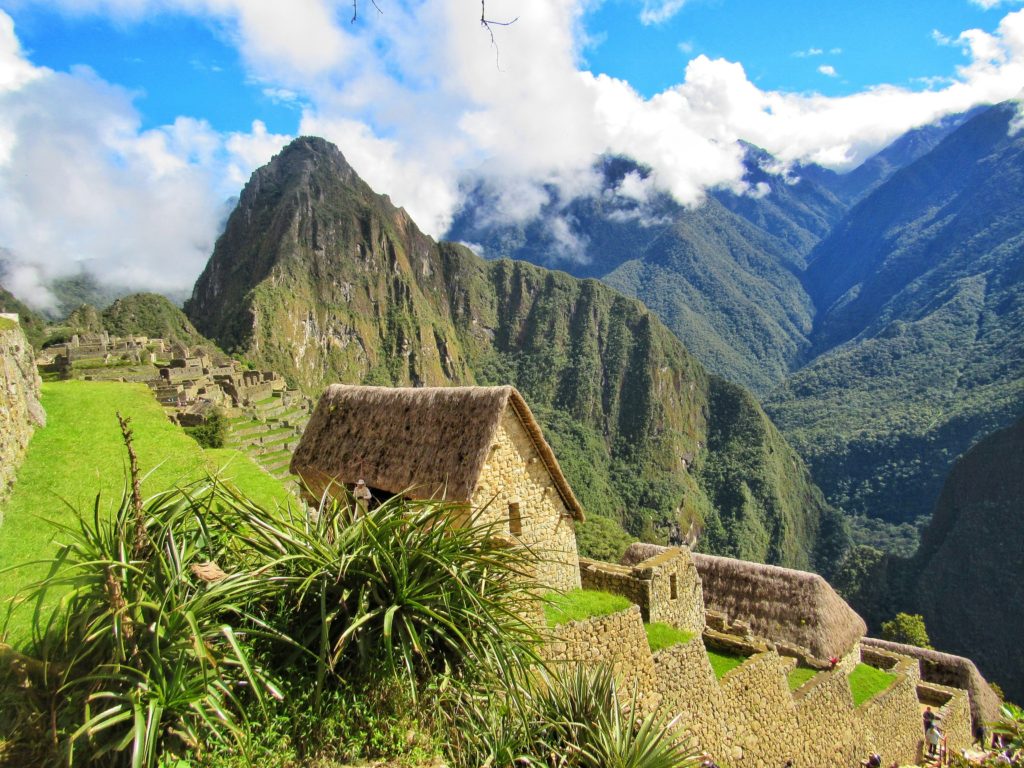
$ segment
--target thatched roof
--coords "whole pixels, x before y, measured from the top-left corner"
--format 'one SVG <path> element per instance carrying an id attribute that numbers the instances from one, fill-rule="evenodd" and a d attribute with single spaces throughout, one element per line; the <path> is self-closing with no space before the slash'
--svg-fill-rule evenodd
<path id="1" fill-rule="evenodd" d="M 754 633 L 770 640 L 785 642 L 805 649 L 820 660 L 844 656 L 866 632 L 866 624 L 821 576 L 803 571 L 696 553 L 690 555 L 701 578 L 705 608 L 726 614 L 731 619 L 747 622 Z M 648 544 L 633 544 L 626 550 L 622 563 L 635 564 L 660 553 L 664 548 Z"/>
<path id="2" fill-rule="evenodd" d="M 922 681 L 968 690 L 972 716 L 975 725 L 986 724 L 999 718 L 1000 700 L 972 661 L 967 658 L 930 649 L 873 638 L 863 638 L 863 645 L 905 655 L 918 659 Z"/>
<path id="3" fill-rule="evenodd" d="M 362 478 L 369 487 L 419 498 L 444 498 L 456 501 L 470 501 L 504 413 L 510 406 L 534 444 L 568 511 L 581 521 L 584 514 L 530 410 L 520 393 L 513 387 L 456 387 L 400 388 L 336 385 L 329 386 L 321 397 L 291 461 L 291 471 L 301 476 L 314 492 L 321 493 L 331 484 L 351 485 Z"/>

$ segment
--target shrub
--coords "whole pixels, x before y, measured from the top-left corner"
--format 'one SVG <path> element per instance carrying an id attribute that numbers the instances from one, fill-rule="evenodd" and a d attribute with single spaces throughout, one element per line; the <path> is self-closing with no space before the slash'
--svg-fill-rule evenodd
<path id="1" fill-rule="evenodd" d="M 367 512 L 350 499 L 340 503 L 325 500 L 314 514 L 290 511 L 273 520 L 247 500 L 236 496 L 233 503 L 248 523 L 233 536 L 272 576 L 279 592 L 271 621 L 281 634 L 292 639 L 295 650 L 286 664 L 314 664 L 318 690 L 329 676 L 350 680 L 391 678 L 403 680 L 414 694 L 432 675 L 462 669 L 496 669 L 504 674 L 537 662 L 539 634 L 521 613 L 525 602 L 536 598 L 531 577 L 534 557 L 528 549 L 509 546 L 497 537 L 498 527 L 467 516 L 464 507 L 446 502 L 412 501 L 396 496 Z"/>
<path id="2" fill-rule="evenodd" d="M 212 449 L 218 449 L 224 446 L 227 434 L 227 421 L 223 414 L 220 410 L 213 410 L 204 422 L 196 426 L 185 427 L 182 429 L 200 444 L 203 448 Z"/>
<path id="3" fill-rule="evenodd" d="M 892 620 L 883 622 L 881 626 L 883 639 L 895 642 L 907 644 L 931 650 L 930 640 L 925 625 L 923 616 L 918 614 L 909 614 L 900 612 Z"/>

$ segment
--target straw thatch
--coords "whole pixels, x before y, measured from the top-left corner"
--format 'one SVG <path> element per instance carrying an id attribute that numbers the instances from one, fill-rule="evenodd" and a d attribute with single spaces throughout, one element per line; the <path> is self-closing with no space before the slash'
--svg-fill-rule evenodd
<path id="1" fill-rule="evenodd" d="M 291 472 L 302 477 L 313 492 L 321 493 L 332 484 L 351 486 L 362 478 L 368 486 L 390 493 L 402 493 L 413 498 L 439 498 L 470 502 L 506 408 L 511 408 L 531 439 L 568 511 L 581 521 L 584 514 L 526 402 L 514 387 L 457 387 L 401 388 L 357 386 L 335 384 L 326 388 L 291 460 Z"/>
<path id="2" fill-rule="evenodd" d="M 747 623 L 756 635 L 806 649 L 814 657 L 821 660 L 845 656 L 867 631 L 865 623 L 820 575 L 811 573 L 728 558 L 692 553 L 691 557 L 700 576 L 706 609 L 726 614 L 731 621 L 739 620 Z M 626 550 L 622 563 L 635 564 L 658 554 L 666 548 L 648 544 L 633 544 Z"/>
<path id="3" fill-rule="evenodd" d="M 873 638 L 863 638 L 862 645 L 912 657 L 918 660 L 923 681 L 951 687 L 968 690 L 973 721 L 975 726 L 992 722 L 999 718 L 1000 700 L 972 661 L 967 658 L 930 649 Z"/>

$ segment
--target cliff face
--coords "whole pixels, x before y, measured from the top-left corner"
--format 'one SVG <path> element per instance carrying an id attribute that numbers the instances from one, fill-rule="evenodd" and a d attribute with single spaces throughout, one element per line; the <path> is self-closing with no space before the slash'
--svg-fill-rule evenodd
<path id="1" fill-rule="evenodd" d="M 0 317 L 0 506 L 5 502 L 35 427 L 45 425 L 45 414 L 39 400 L 40 380 L 35 368 L 33 351 L 18 323 Z"/>
<path id="2" fill-rule="evenodd" d="M 1020 608 L 1024 603 L 1024 550 L 1021 546 L 1024 530 L 1024 419 L 983 439 L 956 462 L 945 483 L 930 524 L 923 533 L 921 547 L 911 562 L 910 586 L 935 647 L 972 657 L 987 677 L 1001 685 L 1010 699 L 1019 702 L 1024 696 L 1024 666 L 1019 648 L 1024 621 Z"/>
<path id="3" fill-rule="evenodd" d="M 434 242 L 385 196 L 374 193 L 353 171 L 338 149 L 319 138 L 298 138 L 250 179 L 185 309 L 197 328 L 224 348 L 283 374 L 314 396 L 331 382 L 395 385 L 513 384 L 525 395 L 587 511 L 616 519 L 638 537 L 668 540 L 702 523 L 713 509 L 701 470 L 708 456 L 710 399 L 717 385 L 648 308 L 593 280 L 583 280 L 521 262 L 483 260 L 461 245 Z M 775 532 L 744 551 L 756 558 L 809 566 L 823 506 L 820 496 L 782 493 L 774 497 L 794 502 L 772 507 L 771 514 L 787 520 L 767 524 Z M 724 540 L 746 535 L 748 513 L 765 506 L 746 504 L 751 493 L 718 493 L 727 523 Z M 803 467 L 766 418 L 757 422 L 766 443 L 777 441 L 799 474 Z M 716 441 L 716 454 L 740 456 L 738 446 L 725 437 Z M 742 457 L 743 462 L 764 460 L 759 451 Z"/>

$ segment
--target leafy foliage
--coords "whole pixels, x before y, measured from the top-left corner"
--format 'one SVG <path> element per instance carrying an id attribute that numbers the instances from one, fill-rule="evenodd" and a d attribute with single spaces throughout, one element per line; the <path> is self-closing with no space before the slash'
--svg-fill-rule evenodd
<path id="1" fill-rule="evenodd" d="M 271 520 L 243 497 L 234 497 L 233 508 L 244 510 L 248 527 L 236 531 L 233 540 L 277 571 L 281 628 L 302 650 L 288 664 L 312 663 L 319 686 L 329 677 L 365 679 L 393 678 L 405 682 L 413 694 L 431 675 L 453 668 L 497 669 L 505 674 L 534 661 L 538 634 L 521 614 L 521 602 L 531 594 L 530 553 L 499 540 L 497 525 L 466 519 L 462 508 L 448 503 L 410 501 L 397 496 L 369 511 L 352 502 L 342 504 L 325 501 L 313 516 L 294 511 Z"/>
<path id="2" fill-rule="evenodd" d="M 493 527 L 466 521 L 462 510 L 445 504 L 394 499 L 370 511 L 351 503 L 323 503 L 315 513 L 263 509 L 216 481 L 156 495 L 143 505 L 136 491 L 126 492 L 110 519 L 98 500 L 77 527 L 63 530 L 65 542 L 48 577 L 30 587 L 28 598 L 38 605 L 39 623 L 28 650 L 32 666 L 45 672 L 17 702 L 17 722 L 35 727 L 10 734 L 18 740 L 56 745 L 70 764 L 151 766 L 176 754 L 208 749 L 246 754 L 258 749 L 250 719 L 273 724 L 282 714 L 294 728 L 307 723 L 293 703 L 275 701 L 290 693 L 319 716 L 337 714 L 367 692 L 396 717 L 381 723 L 383 742 L 360 741 L 351 734 L 359 719 L 349 712 L 335 723 L 349 735 L 347 749 L 369 753 L 397 748 L 399 712 L 411 712 L 409 702 L 457 686 L 523 678 L 537 658 L 538 631 L 523 617 L 523 605 L 531 599 L 532 553 L 495 539 Z M 283 744 L 312 737 L 286 727 L 277 738 Z M 51 611 L 48 594 L 57 592 L 62 598 Z M 319 729 L 324 738 L 336 738 L 339 731 Z M 37 714 L 52 711 L 52 721 Z"/>
<path id="3" fill-rule="evenodd" d="M 1005 739 L 1006 748 L 1013 752 L 1024 750 L 1024 709 L 1010 702 L 1004 702 L 1000 708 L 1000 719 L 990 725 L 992 732 L 1001 736 Z"/>
<path id="4" fill-rule="evenodd" d="M 189 435 L 204 448 L 214 449 L 223 448 L 227 434 L 228 423 L 226 418 L 220 410 L 213 410 L 202 424 L 183 428 L 185 433 Z"/>
<path id="5" fill-rule="evenodd" d="M 909 614 L 900 612 L 892 619 L 881 624 L 883 638 L 890 641 L 912 645 L 923 648 L 931 648 L 930 642 L 923 618 L 920 614 Z"/>
<path id="6" fill-rule="evenodd" d="M 238 572 L 207 579 L 199 576 L 226 553 L 228 536 L 211 528 L 212 505 L 219 493 L 216 487 L 193 486 L 185 491 L 159 493 L 143 506 L 126 491 L 111 520 L 104 515 L 98 497 L 91 514 L 82 516 L 79 527 L 63 529 L 64 543 L 53 564 L 52 574 L 29 588 L 27 598 L 45 612 L 31 644 L 31 656 L 40 660 L 48 671 L 56 740 L 69 763 L 154 766 L 164 754 L 182 753 L 204 741 L 234 741 L 243 747 L 245 736 L 243 698 L 262 703 L 267 695 L 278 695 L 274 684 L 243 647 L 245 640 L 268 631 L 251 609 L 269 594 L 272 583 L 254 572 Z M 58 605 L 47 617 L 44 600 L 52 591 L 62 595 Z"/>
<path id="7" fill-rule="evenodd" d="M 499 768 L 526 766 L 557 768 L 684 768 L 698 764 L 698 755 L 686 749 L 682 738 L 673 733 L 674 723 L 663 721 L 654 716 L 640 718 L 636 700 L 624 701 L 608 668 L 571 665 L 509 689 L 507 696 L 496 699 L 462 694 L 447 711 L 452 724 L 461 727 L 449 729 L 454 738 L 446 750 L 454 765 L 469 768 L 484 765 Z"/>

